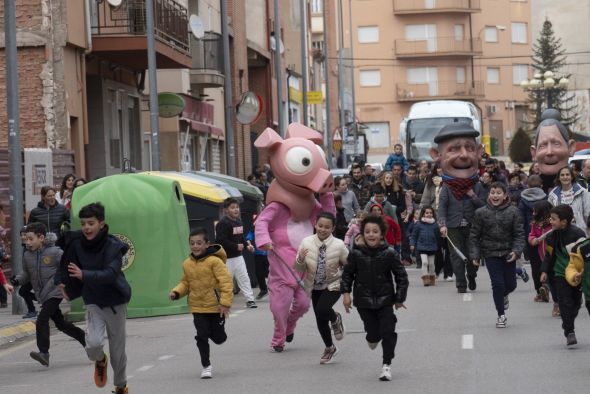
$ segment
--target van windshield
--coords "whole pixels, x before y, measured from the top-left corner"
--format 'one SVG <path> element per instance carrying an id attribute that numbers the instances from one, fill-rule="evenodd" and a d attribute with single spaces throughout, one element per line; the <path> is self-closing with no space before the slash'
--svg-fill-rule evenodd
<path id="1" fill-rule="evenodd" d="M 408 121 L 407 130 L 407 137 L 406 146 L 408 154 L 408 157 L 416 160 L 431 160 L 429 153 L 429 149 L 434 145 L 434 138 L 442 127 L 448 124 L 455 123 L 466 123 L 473 126 L 472 119 L 467 117 L 446 117 L 442 118 L 436 118 L 414 119 Z"/>

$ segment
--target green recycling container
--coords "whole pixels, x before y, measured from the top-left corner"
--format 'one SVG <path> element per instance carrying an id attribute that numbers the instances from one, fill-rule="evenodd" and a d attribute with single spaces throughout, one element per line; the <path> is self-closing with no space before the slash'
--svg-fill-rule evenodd
<path id="1" fill-rule="evenodd" d="M 77 214 L 82 207 L 93 202 L 101 202 L 105 207 L 105 221 L 109 227 L 109 232 L 123 241 L 130 247 L 123 261 L 123 271 L 132 288 L 132 297 L 128 306 L 128 317 L 132 318 L 186 313 L 188 310 L 186 302 L 173 302 L 168 299 L 169 292 L 178 282 L 182 275 L 182 263 L 189 254 L 188 238 L 189 230 L 186 207 L 181 188 L 178 182 L 172 179 L 141 174 L 122 174 L 105 177 L 75 189 L 72 201 L 72 229 L 80 229 L 80 224 Z M 75 321 L 84 319 L 84 307 L 81 299 L 77 299 L 72 302 L 68 319 Z"/>

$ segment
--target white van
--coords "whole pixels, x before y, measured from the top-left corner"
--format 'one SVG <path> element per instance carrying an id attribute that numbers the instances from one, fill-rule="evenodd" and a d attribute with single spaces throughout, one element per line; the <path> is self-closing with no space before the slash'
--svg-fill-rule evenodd
<path id="1" fill-rule="evenodd" d="M 442 100 L 426 101 L 413 104 L 410 109 L 408 117 L 404 118 L 400 124 L 400 139 L 405 146 L 406 158 L 418 160 L 425 159 L 430 161 L 429 149 L 433 146 L 435 137 L 440 129 L 447 124 L 464 122 L 470 124 L 473 128 L 481 133 L 481 117 L 475 105 L 469 102 L 462 101 Z"/>

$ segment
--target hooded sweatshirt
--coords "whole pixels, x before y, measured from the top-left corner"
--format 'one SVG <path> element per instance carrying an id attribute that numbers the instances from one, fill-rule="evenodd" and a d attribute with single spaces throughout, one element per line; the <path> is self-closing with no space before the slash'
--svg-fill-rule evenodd
<path id="1" fill-rule="evenodd" d="M 382 206 L 378 203 L 374 203 L 370 206 L 369 213 L 375 207 L 379 207 L 382 213 L 382 216 L 387 225 L 387 230 L 385 236 L 387 243 L 392 246 L 401 244 L 401 229 L 399 225 L 389 216 L 383 213 L 384 211 Z"/>
<path id="2" fill-rule="evenodd" d="M 547 199 L 547 195 L 542 188 L 537 187 L 533 188 L 528 188 L 522 191 L 520 195 L 520 200 L 518 206 L 518 208 L 521 213 L 523 220 L 525 235 L 526 237 L 530 233 L 531 229 L 533 206 L 535 202 Z"/>

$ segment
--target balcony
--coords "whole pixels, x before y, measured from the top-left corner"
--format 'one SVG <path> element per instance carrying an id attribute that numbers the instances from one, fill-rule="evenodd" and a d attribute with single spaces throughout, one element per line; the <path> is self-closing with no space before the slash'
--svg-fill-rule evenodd
<path id="1" fill-rule="evenodd" d="M 190 81 L 191 85 L 195 84 L 202 88 L 221 87 L 224 85 L 224 74 L 223 43 L 221 34 L 211 32 L 207 32 L 202 39 L 192 40 L 191 48 L 192 58 L 192 65 L 190 73 Z"/>
<path id="2" fill-rule="evenodd" d="M 137 70 L 143 70 L 147 69 L 146 9 L 144 0 L 127 0 L 117 7 L 112 7 L 105 0 L 96 2 L 92 0 L 92 52 L 115 63 L 127 66 Z M 155 45 L 157 68 L 163 69 L 172 68 L 191 68 L 191 61 L 189 43 L 188 20 L 188 9 L 173 0 L 154 0 L 154 23 Z"/>
<path id="3" fill-rule="evenodd" d="M 469 57 L 482 54 L 482 42 L 480 38 L 458 40 L 454 37 L 439 37 L 435 38 L 422 40 L 407 40 L 401 39 L 395 40 L 395 54 L 398 59 L 432 58 L 435 57 Z"/>
<path id="4" fill-rule="evenodd" d="M 465 14 L 472 13 L 481 12 L 480 0 L 393 0 L 394 14 L 398 15 L 411 14 L 453 13 L 461 13 Z"/>
<path id="5" fill-rule="evenodd" d="M 484 96 L 484 86 L 483 82 L 479 81 L 474 82 L 458 83 L 454 81 L 440 81 L 421 84 L 396 84 L 396 97 L 398 102 L 416 102 L 414 101 L 449 99 L 473 100 Z"/>

